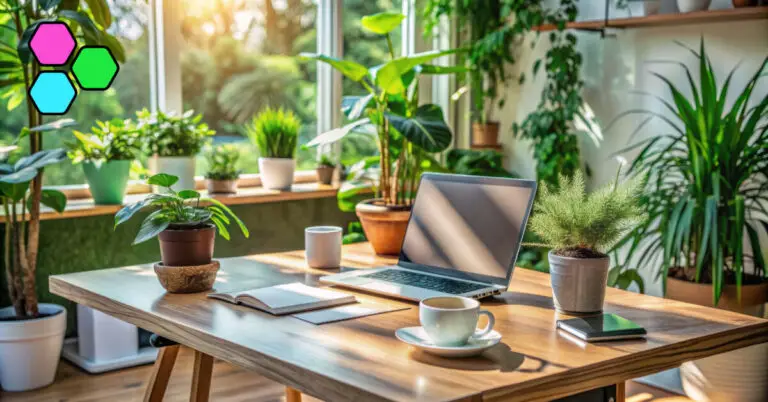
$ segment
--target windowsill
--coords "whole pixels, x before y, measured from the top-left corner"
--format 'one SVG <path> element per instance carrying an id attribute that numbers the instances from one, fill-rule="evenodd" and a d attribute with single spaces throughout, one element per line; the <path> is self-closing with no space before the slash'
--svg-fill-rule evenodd
<path id="1" fill-rule="evenodd" d="M 240 188 L 235 195 L 218 194 L 211 196 L 227 205 L 252 204 L 335 197 L 338 189 L 336 186 L 324 185 L 316 183 L 295 183 L 290 191 L 269 190 L 262 187 L 250 187 Z M 95 205 L 92 199 L 77 199 L 68 201 L 65 212 L 59 213 L 47 207 L 42 206 L 40 220 L 66 219 L 93 216 L 114 214 L 121 209 L 122 205 Z M 124 204 L 129 204 L 143 199 L 148 194 L 130 194 L 125 197 Z M 0 212 L 0 223 L 5 222 L 5 215 Z M 207 192 L 202 191 L 203 196 L 208 196 Z"/>

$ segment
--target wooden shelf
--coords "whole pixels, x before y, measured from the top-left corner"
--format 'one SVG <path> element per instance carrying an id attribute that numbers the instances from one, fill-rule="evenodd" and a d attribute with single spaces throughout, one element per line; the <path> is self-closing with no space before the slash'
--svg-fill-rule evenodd
<path id="1" fill-rule="evenodd" d="M 664 26 L 672 26 L 694 24 L 768 19 L 768 5 L 758 7 L 749 7 L 718 10 L 710 10 L 685 13 L 658 14 L 648 16 L 627 18 L 609 19 L 607 22 L 603 20 L 579 21 L 567 24 L 567 29 L 597 30 L 608 28 L 640 28 Z M 537 27 L 536 31 L 551 31 L 556 29 L 555 25 L 548 24 Z"/>

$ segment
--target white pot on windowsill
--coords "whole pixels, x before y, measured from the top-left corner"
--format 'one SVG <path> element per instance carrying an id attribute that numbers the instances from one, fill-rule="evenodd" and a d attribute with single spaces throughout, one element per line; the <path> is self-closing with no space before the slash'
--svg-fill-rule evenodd
<path id="1" fill-rule="evenodd" d="M 267 189 L 278 190 L 289 190 L 294 180 L 294 174 L 296 163 L 295 159 L 291 158 L 268 158 L 260 157 L 258 160 L 260 175 L 263 187 Z"/>
<path id="2" fill-rule="evenodd" d="M 685 13 L 697 11 L 701 11 L 708 10 L 711 4 L 711 0 L 677 0 L 678 9 L 681 13 Z"/>
<path id="3" fill-rule="evenodd" d="M 153 155 L 149 161 L 149 168 L 152 174 L 164 173 L 176 176 L 180 179 L 171 188 L 176 191 L 187 189 L 195 189 L 195 156 L 175 156 L 174 157 Z M 160 188 L 153 188 L 153 192 L 159 192 Z"/>

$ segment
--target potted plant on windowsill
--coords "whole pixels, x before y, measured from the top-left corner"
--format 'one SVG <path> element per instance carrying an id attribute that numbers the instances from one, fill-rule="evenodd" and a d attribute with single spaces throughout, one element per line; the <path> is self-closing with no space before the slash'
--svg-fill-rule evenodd
<path id="1" fill-rule="evenodd" d="M 265 189 L 289 190 L 293 182 L 296 163 L 295 156 L 301 124 L 299 120 L 292 112 L 268 107 L 256 116 L 246 128 L 246 132 L 251 140 L 258 148 L 260 155 L 258 161 L 262 185 Z"/>
<path id="2" fill-rule="evenodd" d="M 638 179 L 619 184 L 618 175 L 615 183 L 604 187 L 591 194 L 586 194 L 584 178 L 579 170 L 572 179 L 561 176 L 559 180 L 559 189 L 553 191 L 546 183 L 542 183 L 538 201 L 534 204 L 535 211 L 530 220 L 530 229 L 542 239 L 544 246 L 553 248 L 548 254 L 554 303 L 557 310 L 565 313 L 590 314 L 602 311 L 609 271 L 610 257 L 605 253 L 640 217 L 639 197 L 642 186 Z"/>
<path id="3" fill-rule="evenodd" d="M 238 180 L 240 172 L 237 167 L 237 163 L 240 157 L 239 150 L 236 145 L 230 144 L 226 144 L 211 148 L 206 154 L 206 159 L 208 163 L 208 170 L 205 176 L 207 180 L 207 189 L 209 194 L 232 194 L 237 192 Z"/>
<path id="4" fill-rule="evenodd" d="M 330 156 L 326 154 L 322 154 L 318 163 L 316 170 L 318 180 L 321 184 L 328 185 L 332 183 L 333 179 L 333 175 L 335 171 L 336 167 L 336 163 L 332 160 Z"/>
<path id="5" fill-rule="evenodd" d="M 152 113 L 145 109 L 137 113 L 137 128 L 144 143 L 147 154 L 150 156 L 149 165 L 151 173 L 158 173 L 162 172 L 178 176 L 178 182 L 174 185 L 174 189 L 195 188 L 195 158 L 210 137 L 216 134 L 205 123 L 201 123 L 202 115 L 194 115 L 194 111 L 189 110 L 180 115 L 172 113 L 164 113 L 160 111 Z"/>
<path id="6" fill-rule="evenodd" d="M 90 134 L 83 133 L 79 131 L 73 130 L 77 141 L 69 145 L 70 149 L 69 156 L 73 163 L 81 163 L 87 180 L 92 197 L 96 205 L 118 205 L 122 204 L 130 173 L 131 165 L 136 158 L 141 148 L 137 133 L 130 121 L 116 119 L 108 122 L 97 121 Z"/>
<path id="7" fill-rule="evenodd" d="M 202 198 L 200 193 L 189 189 L 176 192 L 172 187 L 179 180 L 176 176 L 165 174 L 157 174 L 147 179 L 147 184 L 163 187 L 165 191 L 161 194 L 150 194 L 145 199 L 124 207 L 115 215 L 115 227 L 127 221 L 136 213 L 146 207 L 157 207 L 144 220 L 133 244 L 139 244 L 158 236 L 160 246 L 162 263 L 155 265 L 155 270 L 161 283 L 169 292 L 180 293 L 198 292 L 208 290 L 212 287 L 219 264 L 212 260 L 214 249 L 214 239 L 217 231 L 224 239 L 229 240 L 230 236 L 227 226 L 234 220 L 246 238 L 250 235 L 242 221 L 225 205 L 213 198 Z"/>
<path id="8" fill-rule="evenodd" d="M 394 55 L 390 32 L 398 27 L 405 17 L 398 13 L 382 13 L 363 17 L 361 23 L 364 29 L 383 36 L 388 45 L 391 60 L 382 65 L 367 68 L 355 62 L 314 54 L 300 54 L 302 58 L 324 62 L 364 88 L 368 95 L 344 97 L 343 106 L 346 117 L 354 122 L 320 135 L 307 146 L 327 145 L 342 140 L 345 136 L 359 131 L 376 140 L 379 151 L 379 156 L 366 158 L 351 168 L 349 176 L 337 195 L 342 210 L 354 210 L 361 221 L 365 234 L 377 254 L 395 255 L 399 253 L 420 175 L 426 166 L 438 164 L 430 154 L 443 151 L 449 147 L 453 138 L 452 132 L 444 120 L 442 111 L 439 106 L 432 104 L 419 105 L 418 79 L 420 74 L 453 74 L 467 71 L 461 67 L 436 66 L 428 64 L 431 60 L 457 52 L 452 50 L 426 52 L 400 57 Z M 375 194 L 373 199 L 368 198 L 371 192 Z"/>
<path id="9" fill-rule="evenodd" d="M 667 298 L 762 316 L 763 305 L 768 301 L 768 280 L 762 240 L 768 228 L 765 193 L 768 188 L 768 95 L 759 90 L 759 84 L 765 84 L 768 55 L 752 75 L 731 71 L 723 85 L 719 85 L 702 40 L 698 49 L 687 49 L 693 56 L 699 72 L 695 76 L 685 64 L 678 63 L 685 72 L 690 90 L 678 88 L 670 79 L 656 73 L 671 94 L 672 102 L 657 97 L 672 117 L 661 116 L 655 111 L 629 111 L 619 116 L 641 113 L 653 118 L 658 116 L 670 129 L 620 152 L 641 149 L 631 168 L 631 174 L 650 177 L 642 205 L 648 217 L 618 245 L 628 248 L 625 265 L 647 266 L 656 269 Z M 768 343 L 686 363 L 680 368 L 684 389 L 695 400 L 728 400 L 751 401 L 763 400 L 768 391 L 765 375 L 768 370 Z M 745 86 L 727 100 L 732 77 L 741 76 L 747 79 Z M 731 378 L 740 378 L 738 383 L 731 382 Z"/>

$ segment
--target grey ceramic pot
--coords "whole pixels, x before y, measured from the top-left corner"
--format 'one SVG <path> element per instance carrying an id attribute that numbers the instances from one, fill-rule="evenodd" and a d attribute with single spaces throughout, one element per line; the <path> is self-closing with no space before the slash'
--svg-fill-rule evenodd
<path id="1" fill-rule="evenodd" d="M 606 288 L 610 260 L 609 257 L 588 259 L 565 257 L 557 255 L 550 251 L 548 256 L 550 265 L 550 272 L 554 303 L 557 310 L 566 313 L 575 313 L 579 314 L 598 313 L 602 311 Z"/>

